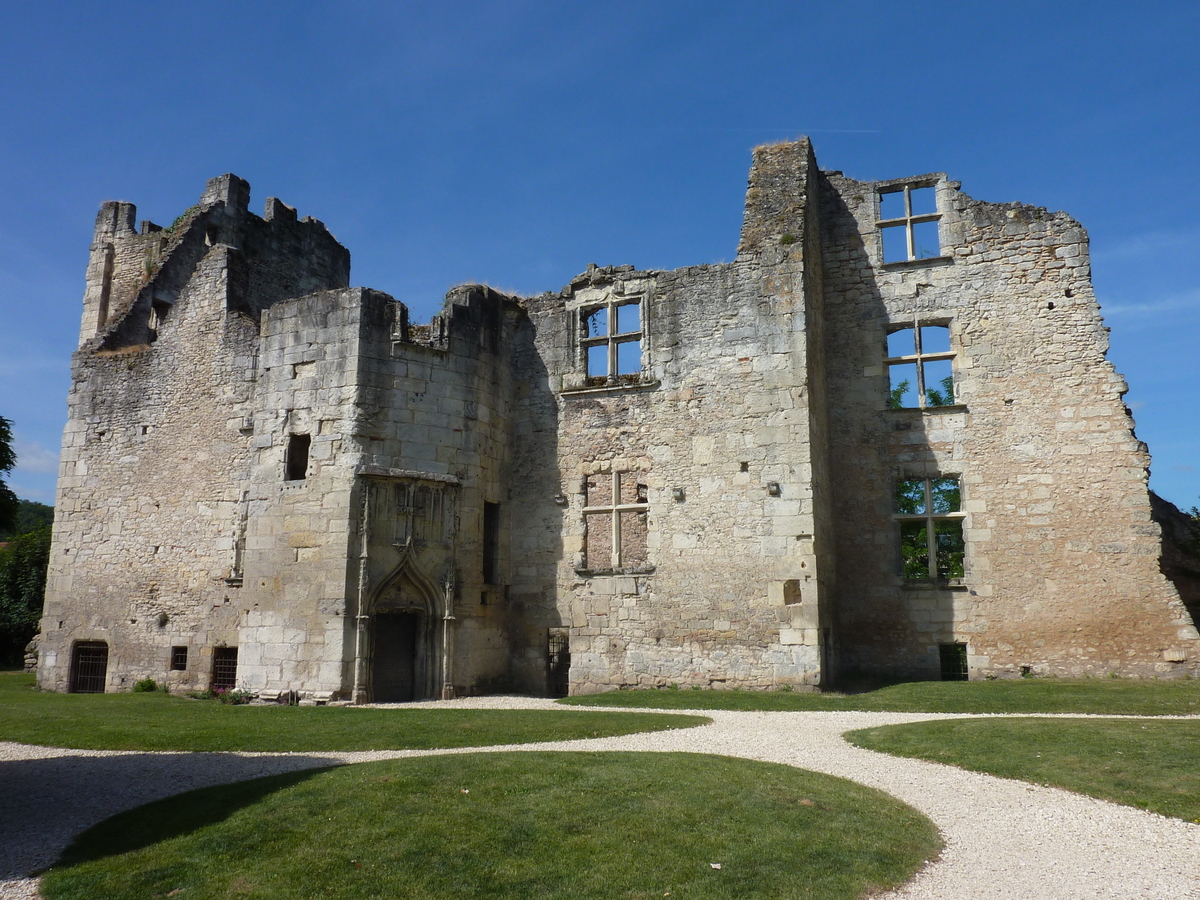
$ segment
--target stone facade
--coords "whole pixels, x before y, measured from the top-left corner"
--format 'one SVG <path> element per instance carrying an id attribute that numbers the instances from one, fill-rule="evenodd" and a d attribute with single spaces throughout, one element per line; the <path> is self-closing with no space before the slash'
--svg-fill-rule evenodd
<path id="1" fill-rule="evenodd" d="M 941 174 L 870 183 L 819 170 L 808 141 L 756 149 L 736 260 L 668 272 L 592 266 L 560 291 L 520 299 L 474 284 L 455 289 L 430 325 L 412 325 L 405 306 L 376 291 L 349 287 L 349 255 L 320 224 L 269 198 L 263 219 L 248 211 L 249 185 L 224 175 L 168 230 L 146 222 L 136 234 L 132 205 L 105 203 L 97 220 L 62 458 L 51 570 L 40 644 L 39 683 L 58 690 L 119 690 L 146 676 L 179 688 L 237 687 L 270 699 L 382 701 L 500 690 L 583 693 L 625 686 L 817 687 L 852 673 L 927 678 L 1026 674 L 1180 676 L 1200 672 L 1200 636 L 1174 582 L 1146 487 L 1147 449 L 1135 438 L 1090 282 L 1086 233 L 1062 212 L 974 201 Z"/>

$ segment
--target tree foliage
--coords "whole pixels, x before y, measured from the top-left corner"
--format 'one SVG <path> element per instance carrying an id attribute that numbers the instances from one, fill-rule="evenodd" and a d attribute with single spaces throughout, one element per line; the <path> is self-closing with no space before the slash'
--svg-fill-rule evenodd
<path id="1" fill-rule="evenodd" d="M 0 541 L 6 541 L 18 535 L 23 535 L 53 524 L 54 512 L 54 507 L 46 504 L 19 498 L 16 519 L 12 528 L 7 530 L 0 528 Z"/>
<path id="2" fill-rule="evenodd" d="M 0 532 L 11 530 L 15 524 L 19 508 L 19 500 L 4 480 L 0 478 Z M 12 422 L 0 415 L 0 475 L 6 474 L 16 466 L 16 455 L 12 447 Z"/>
<path id="3" fill-rule="evenodd" d="M 0 665 L 13 665 L 22 662 L 24 648 L 36 633 L 43 606 L 51 538 L 51 527 L 44 526 L 34 531 L 12 539 L 0 552 Z"/>

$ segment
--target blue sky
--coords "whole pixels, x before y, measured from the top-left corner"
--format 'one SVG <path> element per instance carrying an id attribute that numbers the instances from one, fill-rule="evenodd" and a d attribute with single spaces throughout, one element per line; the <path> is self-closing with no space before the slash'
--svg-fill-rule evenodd
<path id="1" fill-rule="evenodd" d="M 864 180 L 945 171 L 975 198 L 1065 209 L 1089 229 L 1096 290 L 1112 333 L 1110 357 L 1127 378 L 1139 436 L 1152 447 L 1152 487 L 1182 507 L 1200 503 L 1200 297 L 1197 150 L 1200 145 L 1200 3 L 904 3 L 514 2 L 499 3 L 8 3 L 0 33 L 0 172 L 5 202 L 0 221 L 0 415 L 13 419 L 19 463 L 9 482 L 22 497 L 51 502 L 89 243 L 97 207 L 106 198 L 136 202 L 140 217 L 167 224 L 198 198 L 207 178 L 230 171 L 250 180 L 255 211 L 272 195 L 323 221 L 352 253 L 352 282 L 390 292 L 425 320 L 451 285 L 473 279 L 525 294 L 558 288 L 591 262 L 667 269 L 734 257 L 752 146 L 807 133 L 822 165 Z"/>

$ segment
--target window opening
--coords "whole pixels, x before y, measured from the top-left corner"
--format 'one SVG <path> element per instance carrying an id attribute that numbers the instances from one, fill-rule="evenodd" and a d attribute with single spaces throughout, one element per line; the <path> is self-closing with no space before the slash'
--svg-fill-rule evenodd
<path id="1" fill-rule="evenodd" d="M 587 478 L 584 514 L 585 520 L 585 567 L 589 569 L 616 569 L 641 567 L 647 564 L 648 507 L 647 490 L 643 474 L 631 471 L 592 474 Z"/>
<path id="2" fill-rule="evenodd" d="M 483 514 L 483 581 L 488 584 L 499 584 L 500 505 L 496 503 L 485 502 Z"/>
<path id="3" fill-rule="evenodd" d="M 548 687 L 551 697 L 566 697 L 569 692 L 570 649 L 569 642 L 569 630 L 565 628 L 549 628 L 547 660 L 548 664 Z"/>
<path id="4" fill-rule="evenodd" d="M 948 325 L 924 324 L 914 320 L 914 325 L 890 332 L 887 336 L 886 364 L 889 377 L 889 408 L 931 408 L 956 404 L 953 365 L 955 354 L 950 345 L 950 330 Z"/>
<path id="5" fill-rule="evenodd" d="M 889 263 L 934 258 L 941 256 L 938 228 L 940 216 L 937 210 L 936 187 L 908 184 L 880 191 L 880 218 L 878 222 L 883 242 L 883 263 Z"/>
<path id="6" fill-rule="evenodd" d="M 583 343 L 586 360 L 586 373 L 589 380 L 613 382 L 618 380 L 631 381 L 639 379 L 642 371 L 642 346 L 641 307 L 640 300 L 613 300 L 602 307 L 583 310 Z"/>
<path id="7" fill-rule="evenodd" d="M 236 685 L 238 651 L 236 647 L 214 648 L 212 678 L 212 690 L 233 690 Z"/>
<path id="8" fill-rule="evenodd" d="M 173 646 L 171 649 L 171 658 L 170 669 L 173 671 L 186 671 L 188 659 L 188 648 L 185 646 Z"/>
<path id="9" fill-rule="evenodd" d="M 310 435 L 294 434 L 290 435 L 285 457 L 286 481 L 300 481 L 306 479 L 311 441 Z"/>
<path id="10" fill-rule="evenodd" d="M 105 693 L 108 653 L 107 643 L 102 641 L 80 641 L 74 645 L 70 685 L 70 693 Z"/>
<path id="11" fill-rule="evenodd" d="M 152 301 L 150 315 L 148 325 L 148 342 L 152 343 L 156 341 L 158 337 L 158 333 L 165 321 L 171 308 L 171 304 L 163 300 L 157 298 Z"/>
<path id="12" fill-rule="evenodd" d="M 969 680 L 969 674 L 967 658 L 967 645 L 963 643 L 947 643 L 939 645 L 940 668 L 941 680 L 946 681 L 964 681 Z"/>
<path id="13" fill-rule="evenodd" d="M 961 489 L 957 476 L 903 480 L 896 482 L 895 501 L 895 517 L 899 523 L 902 571 L 905 579 L 964 578 L 965 545 L 963 535 L 963 519 L 965 515 L 961 510 Z"/>

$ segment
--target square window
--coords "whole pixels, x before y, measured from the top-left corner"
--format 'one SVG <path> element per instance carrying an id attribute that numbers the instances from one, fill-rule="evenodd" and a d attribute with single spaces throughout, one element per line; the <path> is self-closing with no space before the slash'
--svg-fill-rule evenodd
<path id="1" fill-rule="evenodd" d="M 953 406 L 957 403 L 954 378 L 954 352 L 951 347 L 949 325 L 914 323 L 913 327 L 905 327 L 889 332 L 886 338 L 886 364 L 889 377 L 888 407 L 894 409 Z"/>
<path id="2" fill-rule="evenodd" d="M 188 648 L 185 646 L 173 646 L 171 649 L 171 660 L 170 669 L 173 671 L 186 671 L 188 659 Z"/>
<path id="3" fill-rule="evenodd" d="M 617 570 L 645 567 L 648 563 L 648 492 L 644 476 L 639 472 L 619 471 L 610 473 L 598 473 L 587 477 L 584 516 L 585 534 L 584 567 L 591 570 Z"/>
<path id="4" fill-rule="evenodd" d="M 901 571 L 905 579 L 957 579 L 965 576 L 965 548 L 960 479 L 954 475 L 929 478 L 903 479 L 895 483 L 895 516 L 899 525 Z"/>
<path id="5" fill-rule="evenodd" d="M 642 348 L 642 317 L 640 300 L 611 300 L 603 306 L 582 310 L 582 341 L 587 377 L 592 384 L 603 382 L 614 384 L 640 380 L 643 371 Z"/>
<path id="6" fill-rule="evenodd" d="M 877 224 L 880 229 L 884 264 L 941 257 L 939 230 L 940 213 L 937 208 L 936 188 L 931 185 L 909 185 L 890 188 L 879 194 L 879 219 Z"/>

